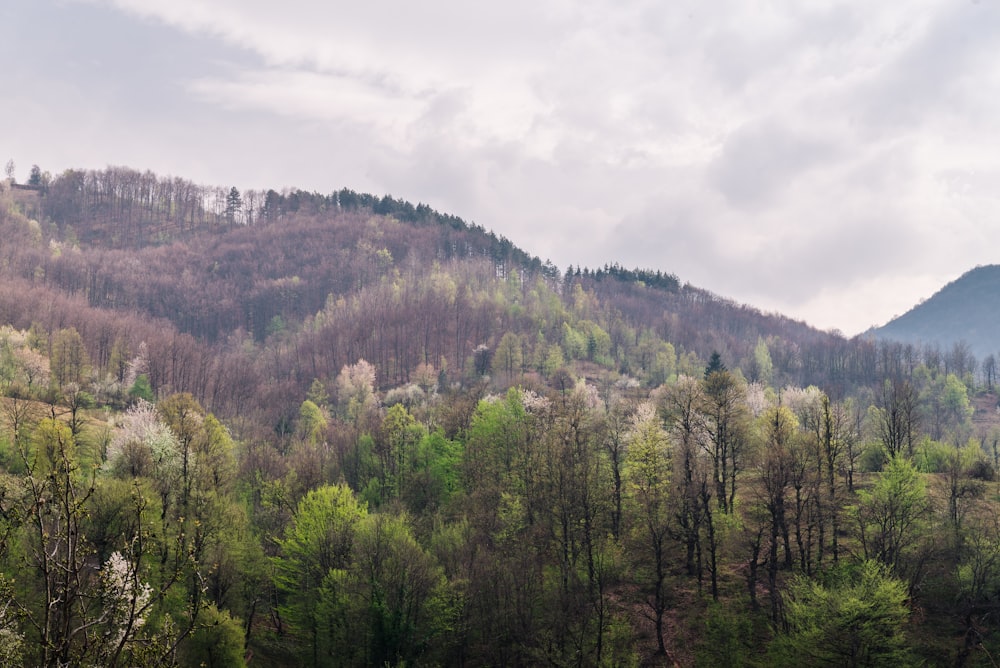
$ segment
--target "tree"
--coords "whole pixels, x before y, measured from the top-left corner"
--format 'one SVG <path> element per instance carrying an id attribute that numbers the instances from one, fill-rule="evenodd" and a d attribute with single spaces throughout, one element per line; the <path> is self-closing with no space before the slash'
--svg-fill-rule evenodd
<path id="1" fill-rule="evenodd" d="M 279 608 L 295 634 L 304 637 L 306 644 L 303 658 L 312 666 L 332 665 L 336 648 L 327 630 L 332 622 L 329 607 L 323 603 L 323 590 L 330 586 L 329 579 L 332 574 L 343 573 L 351 565 L 358 524 L 367 516 L 367 509 L 358 502 L 351 490 L 344 485 L 322 487 L 309 492 L 299 503 L 291 524 L 285 531 L 285 537 L 279 541 L 280 554 L 275 560 L 277 584 L 283 600 Z"/>
<path id="2" fill-rule="evenodd" d="M 324 411 L 313 401 L 306 399 L 300 406 L 299 414 L 297 424 L 297 434 L 300 439 L 313 446 L 317 445 L 324 440 L 324 436 L 328 425 Z"/>
<path id="3" fill-rule="evenodd" d="M 155 395 L 150 384 L 147 374 L 143 373 L 137 376 L 135 381 L 129 389 L 128 394 L 129 398 L 134 401 L 141 400 L 151 403 L 155 401 Z"/>
<path id="4" fill-rule="evenodd" d="M 175 434 L 162 422 L 154 404 L 139 399 L 125 414 L 121 419 L 120 429 L 116 430 L 106 453 L 106 468 L 121 478 L 138 477 L 151 477 L 162 496 L 165 507 L 180 474 L 180 445 Z"/>
<path id="5" fill-rule="evenodd" d="M 841 465 L 842 456 L 846 454 L 847 445 L 851 437 L 845 425 L 845 412 L 843 406 L 833 406 L 825 393 L 822 397 L 822 425 L 820 433 L 821 455 L 823 462 L 821 468 L 825 466 L 825 478 L 827 494 L 827 512 L 831 527 L 830 535 L 834 564 L 838 563 L 840 550 L 839 545 L 841 506 L 839 490 L 837 483 L 837 472 Z M 821 535 L 821 555 L 824 548 Z"/>
<path id="6" fill-rule="evenodd" d="M 489 347 L 484 344 L 481 344 L 473 350 L 473 365 L 477 376 L 485 376 L 491 369 L 493 354 Z"/>
<path id="7" fill-rule="evenodd" d="M 516 334 L 508 331 L 503 336 L 497 346 L 495 356 L 495 360 L 501 370 L 510 381 L 521 371 L 523 364 L 523 357 L 521 341 L 520 337 Z"/>
<path id="8" fill-rule="evenodd" d="M 337 377 L 338 399 L 341 406 L 348 419 L 358 425 L 378 408 L 378 399 L 375 394 L 376 378 L 376 368 L 364 359 L 359 359 L 354 365 L 345 365 Z"/>
<path id="9" fill-rule="evenodd" d="M 875 414 L 877 431 L 887 457 L 891 458 L 902 453 L 912 457 L 915 438 L 919 425 L 918 394 L 910 380 L 896 375 L 882 382 L 881 391 L 877 396 L 877 406 Z"/>
<path id="10" fill-rule="evenodd" d="M 701 483 L 708 475 L 699 459 L 698 453 L 704 446 L 706 436 L 701 411 L 704 401 L 703 386 L 699 381 L 689 376 L 682 376 L 676 383 L 667 388 L 663 396 L 662 410 L 674 445 L 672 479 L 676 497 L 675 519 L 679 526 L 679 536 L 686 546 L 686 570 L 689 575 L 697 574 L 700 584 L 702 575 L 701 540 L 703 513 L 701 492 Z"/>
<path id="11" fill-rule="evenodd" d="M 172 466 L 163 470 L 173 481 L 156 480 L 164 506 L 161 517 L 163 534 L 175 537 L 173 550 L 184 557 L 183 579 L 186 586 L 175 598 L 175 604 L 181 608 L 185 634 L 197 627 L 199 616 L 212 601 L 206 598 L 207 593 L 221 598 L 220 589 L 223 585 L 219 573 L 220 564 L 232 559 L 239 548 L 233 538 L 245 526 L 246 516 L 240 510 L 232 494 L 232 485 L 236 470 L 235 445 L 227 429 L 211 414 L 206 412 L 189 393 L 170 395 L 156 406 L 157 412 L 174 437 L 175 450 Z"/>
<path id="12" fill-rule="evenodd" d="M 9 159 L 5 166 L 5 174 L 10 183 L 16 183 L 15 176 L 16 168 L 15 163 L 13 159 Z"/>
<path id="13" fill-rule="evenodd" d="M 630 420 L 633 407 L 631 403 L 618 396 L 611 398 L 606 409 L 604 439 L 604 448 L 609 461 L 612 480 L 611 532 L 616 541 L 620 539 L 623 524 L 624 490 L 624 473 L 627 456 L 627 433 L 630 426 Z"/>
<path id="14" fill-rule="evenodd" d="M 183 518 L 190 518 L 190 504 L 196 464 L 194 445 L 204 421 L 204 410 L 190 393 L 179 393 L 166 398 L 157 405 L 157 411 L 163 421 L 176 437 L 180 456 L 180 479 L 179 516 Z"/>
<path id="15" fill-rule="evenodd" d="M 75 328 L 71 327 L 66 329 L 59 330 L 53 337 L 50 359 L 53 379 L 60 387 L 72 383 L 83 385 L 90 368 L 90 360 L 81 336 Z"/>
<path id="16" fill-rule="evenodd" d="M 379 460 L 379 502 L 398 496 L 407 484 L 412 461 L 414 457 L 417 444 L 426 433 L 425 428 L 417 422 L 402 404 L 394 404 L 386 413 L 374 448 Z"/>
<path id="17" fill-rule="evenodd" d="M 759 467 L 759 486 L 758 497 L 766 513 L 766 525 L 769 539 L 767 560 L 772 622 L 777 624 L 780 617 L 780 594 L 778 590 L 778 570 L 782 565 L 778 558 L 779 548 L 783 548 L 784 568 L 791 569 L 793 561 L 786 513 L 787 509 L 787 496 L 793 473 L 794 461 L 794 440 L 798 434 L 798 425 L 795 416 L 787 407 L 779 405 L 770 409 L 759 418 L 761 430 L 764 434 L 765 448 Z M 755 559 L 758 552 L 755 547 Z"/>
<path id="18" fill-rule="evenodd" d="M 926 522 L 931 508 L 925 484 L 913 464 L 901 455 L 895 455 L 889 462 L 870 490 L 858 490 L 858 502 L 853 511 L 853 520 L 865 559 L 878 561 L 890 568 L 894 574 L 904 575 L 909 567 L 914 565 L 911 561 L 923 537 Z"/>
<path id="19" fill-rule="evenodd" d="M 68 424 L 75 439 L 79 438 L 83 422 L 83 416 L 82 411 L 85 409 L 93 408 L 95 401 L 94 397 L 74 383 L 70 383 L 65 386 L 62 395 L 62 401 L 69 410 L 69 422 Z"/>
<path id="20" fill-rule="evenodd" d="M 138 489 L 122 507 L 124 535 L 116 536 L 116 547 L 104 561 L 94 557 L 94 547 L 87 534 L 95 525 L 90 519 L 97 487 L 93 473 L 81 472 L 71 429 L 52 418 L 42 420 L 34 430 L 31 445 L 20 450 L 26 474 L 15 484 L 9 478 L 2 481 L 2 516 L 0 520 L 0 552 L 5 552 L 6 538 L 17 534 L 22 551 L 14 556 L 20 571 L 35 577 L 19 577 L 17 589 L 10 588 L 7 605 L 12 605 L 24 622 L 29 662 L 35 665 L 132 665 L 156 662 L 170 656 L 174 643 L 173 637 L 146 623 L 152 605 L 162 599 L 166 589 L 154 589 L 143 580 L 144 561 L 147 556 L 146 500 Z M 166 588 L 173 581 L 164 569 Z M 0 586 L 8 584 L 0 575 Z"/>
<path id="21" fill-rule="evenodd" d="M 41 187 L 43 184 L 42 172 L 39 166 L 37 165 L 32 165 L 27 185 L 35 187 Z"/>
<path id="22" fill-rule="evenodd" d="M 988 392 L 993 392 L 995 384 L 997 380 L 997 361 L 996 357 L 993 353 L 989 353 L 984 359 L 982 363 L 981 370 L 986 387 Z"/>
<path id="23" fill-rule="evenodd" d="M 719 508 L 725 513 L 730 513 L 735 502 L 737 479 L 744 465 L 744 451 L 746 446 L 748 415 L 745 399 L 745 389 L 732 374 L 724 369 L 707 372 L 704 382 L 704 403 L 701 409 L 707 438 L 703 444 L 712 460 L 716 497 Z"/>
<path id="24" fill-rule="evenodd" d="M 876 561 L 865 561 L 855 567 L 835 569 L 822 584 L 799 575 L 791 582 L 786 602 L 786 619 L 788 631 L 777 638 L 771 648 L 769 665 L 786 666 L 815 666 L 846 667 L 909 666 L 918 664 L 908 646 L 904 629 L 910 613 L 907 606 L 908 592 L 905 583 L 895 578 L 885 565 Z"/>
<path id="25" fill-rule="evenodd" d="M 361 519 L 358 525 L 352 565 L 345 574 L 335 572 L 323 583 L 324 605 L 335 629 L 339 624 L 345 632 L 343 643 L 337 649 L 349 665 L 420 665 L 424 658 L 432 663 L 435 652 L 444 652 L 442 633 L 451 623 L 445 577 L 439 565 L 417 542 L 403 517 L 374 514 Z"/>
<path id="26" fill-rule="evenodd" d="M 238 619 L 234 619 L 228 611 L 220 611 L 215 605 L 210 605 L 201 613 L 198 625 L 193 629 L 187 640 L 182 646 L 181 657 L 185 666 L 202 666 L 206 668 L 242 668 L 246 666 L 244 655 L 244 632 Z"/>
<path id="27" fill-rule="evenodd" d="M 238 221 L 242 207 L 242 199 L 239 190 L 232 186 L 226 197 L 224 217 L 231 225 Z"/>
<path id="28" fill-rule="evenodd" d="M 639 405 L 633 418 L 629 441 L 626 471 L 634 520 L 633 533 L 636 543 L 636 554 L 642 567 L 648 571 L 647 602 L 654 625 L 659 655 L 668 655 L 665 640 L 664 618 L 668 604 L 666 582 L 669 565 L 668 547 L 671 510 L 669 504 L 670 462 L 669 443 L 651 404 Z"/>
<path id="29" fill-rule="evenodd" d="M 728 371 L 722 362 L 720 353 L 713 350 L 709 362 L 704 371 L 704 377 L 707 379 L 712 373 Z"/>
<path id="30" fill-rule="evenodd" d="M 766 386 L 771 384 L 773 372 L 773 364 L 768 346 L 763 337 L 758 337 L 757 343 L 754 349 L 751 361 L 751 371 L 748 375 L 750 381 L 754 381 L 759 382 Z"/>
<path id="31" fill-rule="evenodd" d="M 550 602 L 556 612 L 547 627 L 552 639 L 546 654 L 549 661 L 560 663 L 572 656 L 583 656 L 599 664 L 603 652 L 608 614 L 606 598 L 607 574 L 604 545 L 609 494 L 600 450 L 603 422 L 595 409 L 599 404 L 596 390 L 581 381 L 569 392 L 563 392 L 559 400 L 551 404 L 551 412 L 539 444 L 540 485 L 529 501 L 546 535 L 551 536 L 551 547 L 556 563 Z M 650 405 L 654 427 L 659 424 Z"/>

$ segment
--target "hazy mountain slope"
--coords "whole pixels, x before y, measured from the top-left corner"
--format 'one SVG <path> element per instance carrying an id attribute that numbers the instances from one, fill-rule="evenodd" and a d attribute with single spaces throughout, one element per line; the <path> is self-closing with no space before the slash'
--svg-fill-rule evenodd
<path id="1" fill-rule="evenodd" d="M 876 338 L 889 339 L 916 344 L 935 344 L 944 349 L 950 348 L 956 343 L 965 342 L 976 357 L 981 359 L 990 354 L 995 354 L 1000 348 L 1000 265 L 989 265 L 975 268 L 945 286 L 933 296 L 897 318 L 871 332 Z"/>

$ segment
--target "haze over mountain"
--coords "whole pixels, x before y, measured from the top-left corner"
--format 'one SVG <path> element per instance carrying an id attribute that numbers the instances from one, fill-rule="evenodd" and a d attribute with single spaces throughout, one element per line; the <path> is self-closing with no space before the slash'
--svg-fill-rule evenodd
<path id="1" fill-rule="evenodd" d="M 923 301 L 904 314 L 869 332 L 875 337 L 922 345 L 927 343 L 945 349 L 964 342 L 978 359 L 982 359 L 989 355 L 995 355 L 1000 348 L 1000 265 L 978 266 L 942 288 L 930 298 Z"/>

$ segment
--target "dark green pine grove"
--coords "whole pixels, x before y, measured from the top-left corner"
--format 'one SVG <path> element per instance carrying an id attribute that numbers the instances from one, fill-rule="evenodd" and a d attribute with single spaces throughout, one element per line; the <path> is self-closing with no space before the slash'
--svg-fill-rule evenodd
<path id="1" fill-rule="evenodd" d="M 999 428 L 993 369 L 960 344 L 948 350 L 839 336 L 722 299 L 655 269 L 557 269 L 475 225 L 405 201 L 342 190 L 331 194 L 220 189 L 116 167 L 40 176 L 33 186 L 0 190 L 0 665 L 22 666 L 992 666 L 1000 649 Z"/>

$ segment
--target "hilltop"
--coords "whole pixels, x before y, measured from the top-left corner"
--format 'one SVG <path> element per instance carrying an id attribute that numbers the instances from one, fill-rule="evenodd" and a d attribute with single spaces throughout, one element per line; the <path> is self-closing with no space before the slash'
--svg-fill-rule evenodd
<path id="1" fill-rule="evenodd" d="M 24 329 L 37 322 L 48 332 L 72 326 L 80 332 L 92 358 L 104 368 L 116 342 L 132 355 L 144 343 L 154 391 L 185 389 L 223 415 L 233 410 L 233 395 L 259 398 L 271 421 L 293 410 L 313 380 L 330 381 L 343 366 L 364 358 L 376 365 L 379 387 L 388 388 L 408 383 L 417 365 L 428 364 L 450 382 L 467 381 L 477 348 L 495 358 L 506 335 L 507 372 L 490 374 L 497 383 L 511 382 L 522 373 L 566 365 L 655 384 L 681 371 L 691 371 L 716 350 L 728 364 L 745 368 L 750 377 L 829 386 L 840 393 L 874 373 L 867 345 L 815 330 L 805 324 L 728 300 L 680 281 L 668 271 L 624 268 L 615 264 L 562 272 L 499 235 L 423 205 L 341 189 L 326 195 L 295 190 L 239 191 L 235 188 L 203 187 L 182 179 L 111 166 L 103 171 L 69 170 L 49 181 L 35 202 L 0 217 L 10 244 L 6 245 L 0 304 L 9 322 Z"/>

